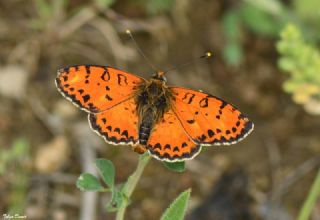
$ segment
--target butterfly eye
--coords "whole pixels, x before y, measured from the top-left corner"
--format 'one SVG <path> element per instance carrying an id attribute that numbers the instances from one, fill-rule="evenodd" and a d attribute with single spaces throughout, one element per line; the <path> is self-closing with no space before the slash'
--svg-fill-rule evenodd
<path id="1" fill-rule="evenodd" d="M 162 80 L 165 82 L 167 82 L 167 78 L 164 76 L 162 76 Z"/>
<path id="2" fill-rule="evenodd" d="M 152 75 L 152 78 L 166 82 L 167 82 L 167 78 L 164 76 L 164 72 L 160 72 L 160 71 Z"/>

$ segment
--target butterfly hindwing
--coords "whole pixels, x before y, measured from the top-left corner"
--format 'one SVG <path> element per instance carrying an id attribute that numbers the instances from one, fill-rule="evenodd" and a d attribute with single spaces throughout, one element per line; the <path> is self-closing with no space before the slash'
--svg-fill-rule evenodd
<path id="1" fill-rule="evenodd" d="M 93 113 L 101 112 L 108 109 L 132 96 L 138 84 L 144 81 L 144 79 L 129 73 L 113 68 L 104 66 L 84 65 L 79 65 L 61 69 L 58 71 L 58 75 L 56 79 L 56 84 L 60 92 L 68 99 L 85 111 Z"/>
<path id="2" fill-rule="evenodd" d="M 146 146 L 151 155 L 160 160 L 170 162 L 174 162 L 186 160 L 191 159 L 199 153 L 201 149 L 201 147 L 192 141 L 192 139 L 187 135 L 178 119 L 172 110 L 170 110 L 166 113 L 165 113 L 161 121 L 156 124 L 150 136 Z"/>
<path id="3" fill-rule="evenodd" d="M 171 90 L 174 95 L 173 108 L 184 129 L 195 142 L 202 145 L 226 145 L 233 144 L 241 140 L 245 137 L 252 131 L 254 126 L 253 123 L 232 105 L 218 98 L 205 93 L 199 92 L 194 90 L 177 87 L 172 87 Z"/>
<path id="4" fill-rule="evenodd" d="M 136 105 L 133 98 L 122 102 L 115 106 L 110 109 L 100 113 L 93 113 L 89 114 L 89 124 L 93 130 L 104 138 L 106 142 L 113 144 L 127 144 L 134 145 L 138 143 L 138 116 L 136 110 Z"/>

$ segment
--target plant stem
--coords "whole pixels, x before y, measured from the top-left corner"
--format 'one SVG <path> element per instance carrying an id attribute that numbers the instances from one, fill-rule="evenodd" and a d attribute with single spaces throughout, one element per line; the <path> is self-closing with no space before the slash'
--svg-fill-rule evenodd
<path id="1" fill-rule="evenodd" d="M 310 191 L 305 201 L 301 210 L 300 211 L 298 218 L 298 220 L 305 220 L 309 219 L 310 215 L 315 204 L 320 195 L 320 168 L 317 175 L 313 183 Z"/>
<path id="2" fill-rule="evenodd" d="M 125 212 L 130 200 L 130 198 L 142 174 L 146 165 L 147 165 L 151 157 L 150 157 L 149 153 L 144 153 L 146 154 L 140 155 L 138 164 L 136 169 L 128 179 L 123 188 L 122 191 L 127 198 L 127 199 L 122 202 L 117 212 L 116 219 L 117 220 L 123 220 Z"/>

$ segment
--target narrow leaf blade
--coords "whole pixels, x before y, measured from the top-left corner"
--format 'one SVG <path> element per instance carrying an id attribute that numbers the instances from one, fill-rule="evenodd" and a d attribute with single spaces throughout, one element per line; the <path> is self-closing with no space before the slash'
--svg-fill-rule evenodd
<path id="1" fill-rule="evenodd" d="M 183 220 L 185 215 L 188 201 L 190 197 L 191 189 L 188 189 L 180 194 L 170 205 L 166 210 L 163 215 L 162 214 L 161 220 Z"/>

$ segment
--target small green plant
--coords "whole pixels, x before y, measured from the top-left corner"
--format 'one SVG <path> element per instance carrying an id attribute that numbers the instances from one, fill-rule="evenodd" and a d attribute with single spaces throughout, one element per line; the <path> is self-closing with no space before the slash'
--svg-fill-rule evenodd
<path id="1" fill-rule="evenodd" d="M 304 106 L 304 108 L 308 113 L 313 114 L 320 115 L 320 73 L 319 75 L 320 67 L 320 52 L 312 45 L 305 42 L 299 29 L 294 25 L 290 24 L 285 27 L 281 33 L 281 37 L 277 45 L 277 49 L 281 56 L 278 63 L 280 69 L 288 73 L 290 77 L 284 82 L 283 87 L 284 91 L 291 94 L 295 102 Z"/>
<path id="2" fill-rule="evenodd" d="M 5 178 L 10 183 L 10 187 L 7 213 L 12 215 L 19 214 L 23 214 L 25 209 L 27 189 L 29 182 L 29 174 L 26 170 L 25 164 L 29 158 L 29 146 L 28 142 L 24 139 L 18 139 L 14 141 L 11 147 L 7 148 L 0 147 L 0 176 Z"/>
<path id="3" fill-rule="evenodd" d="M 103 183 L 100 182 L 98 178 L 89 173 L 84 173 L 79 176 L 76 186 L 82 191 L 110 192 L 112 195 L 111 199 L 106 206 L 107 211 L 112 212 L 117 212 L 116 216 L 116 220 L 123 220 L 127 206 L 130 204 L 130 199 L 133 192 L 142 174 L 145 167 L 148 163 L 151 158 L 149 154 L 145 153 L 139 157 L 138 165 L 136 169 L 124 184 L 115 185 L 115 174 L 116 174 L 114 166 L 112 162 L 108 160 L 104 159 L 97 159 L 95 163 L 98 170 Z M 164 214 L 162 218 L 163 220 L 170 219 L 178 220 L 182 220 L 186 210 L 186 206 L 190 195 L 190 190 L 187 190 L 180 195 L 171 205 Z M 178 172 L 185 171 L 184 162 L 178 162 L 176 163 L 164 163 L 165 166 L 171 170 Z"/>

